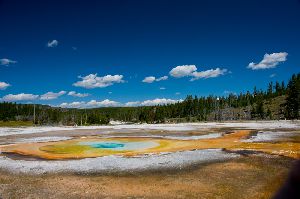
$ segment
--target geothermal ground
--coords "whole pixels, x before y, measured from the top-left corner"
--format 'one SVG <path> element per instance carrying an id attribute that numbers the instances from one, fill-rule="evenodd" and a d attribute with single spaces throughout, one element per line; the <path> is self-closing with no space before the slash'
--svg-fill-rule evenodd
<path id="1" fill-rule="evenodd" d="M 155 124 L 151 125 L 143 124 L 79 127 L 37 127 L 15 128 L 0 128 L 0 197 L 5 198 L 270 198 L 285 180 L 289 169 L 295 161 L 300 158 L 300 121 L 266 121 L 261 122 L 192 123 L 180 124 Z"/>

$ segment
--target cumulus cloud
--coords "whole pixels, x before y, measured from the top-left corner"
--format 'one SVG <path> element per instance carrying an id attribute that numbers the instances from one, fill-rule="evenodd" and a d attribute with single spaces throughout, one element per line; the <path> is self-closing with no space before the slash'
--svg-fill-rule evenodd
<path id="1" fill-rule="evenodd" d="M 204 71 L 198 72 L 196 72 L 196 71 L 192 73 L 193 79 L 192 77 L 191 81 L 197 80 L 202 78 L 205 79 L 209 78 L 213 78 L 223 75 L 227 72 L 227 69 L 223 69 L 217 68 L 216 69 L 212 69 Z"/>
<path id="2" fill-rule="evenodd" d="M 263 58 L 263 60 L 258 63 L 257 64 L 253 62 L 249 63 L 249 64 L 247 68 L 249 68 L 253 70 L 265 69 L 274 68 L 281 62 L 285 62 L 287 59 L 287 55 L 289 54 L 285 52 L 281 52 L 279 53 L 265 54 Z"/>
<path id="3" fill-rule="evenodd" d="M 5 82 L 0 82 L 0 90 L 4 90 L 8 87 L 11 86 L 11 85 Z"/>
<path id="4" fill-rule="evenodd" d="M 163 81 L 168 79 L 168 76 L 163 76 L 161 77 L 156 79 L 156 81 Z"/>
<path id="5" fill-rule="evenodd" d="M 39 96 L 40 95 L 29 94 L 21 93 L 19 94 L 10 94 L 6 95 L 3 97 L 2 98 L 3 101 L 19 101 L 30 100 L 34 100 L 38 98 Z"/>
<path id="6" fill-rule="evenodd" d="M 57 93 L 52 92 L 48 92 L 40 96 L 40 99 L 43 100 L 51 100 L 56 99 L 61 96 L 67 93 L 65 92 L 67 91 L 61 91 Z"/>
<path id="7" fill-rule="evenodd" d="M 142 101 L 133 101 L 125 103 L 124 106 L 132 107 L 135 106 L 151 106 L 158 105 L 173 104 L 178 102 L 182 102 L 183 100 L 179 99 L 181 100 L 177 100 L 162 98 L 158 98 L 151 100 L 147 100 L 140 102 Z"/>
<path id="8" fill-rule="evenodd" d="M 121 103 L 107 99 L 106 99 L 102 101 L 92 100 L 88 102 L 81 101 L 79 102 L 63 103 L 59 105 L 60 107 L 65 108 L 91 108 L 106 107 L 110 107 L 121 106 Z"/>
<path id="9" fill-rule="evenodd" d="M 190 75 L 197 70 L 197 67 L 194 65 L 184 65 L 180 66 L 177 66 L 170 71 L 169 74 L 173 77 L 179 78 L 188 76 L 192 76 Z"/>
<path id="10" fill-rule="evenodd" d="M 123 77 L 123 75 L 107 75 L 102 77 L 98 77 L 96 72 L 96 74 L 91 74 L 84 77 L 79 76 L 78 78 L 81 78 L 82 80 L 77 82 L 73 84 L 73 86 L 87 88 L 87 89 L 98 88 L 102 88 L 113 85 L 113 84 L 118 83 L 122 83 L 124 82 Z"/>
<path id="11" fill-rule="evenodd" d="M 8 66 L 8 65 L 17 63 L 17 61 L 11 60 L 6 58 L 2 58 L 1 60 L 0 58 L 0 65 Z"/>
<path id="12" fill-rule="evenodd" d="M 102 101 L 100 101 L 92 100 L 87 103 L 87 107 L 109 107 L 118 106 L 121 104 L 118 102 L 107 99 L 106 99 Z"/>
<path id="13" fill-rule="evenodd" d="M 125 103 L 125 106 L 130 107 L 138 106 L 142 103 L 139 101 L 131 101 L 133 102 L 129 102 Z"/>
<path id="14" fill-rule="evenodd" d="M 113 100 L 106 99 L 102 101 L 92 100 L 88 102 L 80 101 L 73 102 L 69 103 L 66 103 L 66 102 L 59 105 L 59 107 L 66 108 L 89 108 L 108 107 L 125 107 L 146 106 L 163 105 L 168 104 L 172 104 L 183 101 L 182 99 L 178 100 L 162 98 L 157 98 L 152 100 L 138 101 L 131 101 L 126 103 L 122 103 L 115 101 L 111 101 Z"/>
<path id="15" fill-rule="evenodd" d="M 58 41 L 54 39 L 55 40 L 49 41 L 48 40 L 47 47 L 48 47 L 52 48 L 58 46 Z"/>
<path id="16" fill-rule="evenodd" d="M 66 102 L 59 105 L 59 107 L 66 108 L 84 108 L 85 106 L 85 102 L 81 101 L 83 102 L 76 102 L 66 103 Z"/>
<path id="17" fill-rule="evenodd" d="M 153 83 L 154 82 L 156 78 L 153 76 L 147 76 L 149 77 L 145 77 L 143 81 L 142 79 L 142 82 L 147 83 Z"/>
<path id="18" fill-rule="evenodd" d="M 164 76 L 157 78 L 153 76 L 148 76 L 147 78 L 146 76 L 142 82 L 147 83 L 154 83 L 152 82 L 157 81 L 158 82 L 159 81 L 163 81 L 168 79 L 168 76 Z"/>
<path id="19" fill-rule="evenodd" d="M 197 69 L 198 68 L 194 65 L 184 65 L 180 66 L 177 66 L 170 71 L 169 74 L 174 77 L 177 78 L 188 77 L 192 77 L 191 80 L 192 81 L 200 79 L 214 78 L 224 74 L 229 71 L 226 69 L 220 69 L 220 68 L 205 70 L 207 71 L 202 71 L 198 72 Z"/>
<path id="20" fill-rule="evenodd" d="M 157 99 L 143 101 L 141 104 L 143 106 L 152 106 L 157 105 L 172 104 L 183 101 L 184 100 L 177 100 L 162 98 L 155 98 Z"/>
<path id="21" fill-rule="evenodd" d="M 90 95 L 91 94 L 85 93 L 76 93 L 75 91 L 71 91 L 67 94 L 70 96 L 77 97 L 82 97 L 80 98 L 85 97 L 86 97 Z"/>

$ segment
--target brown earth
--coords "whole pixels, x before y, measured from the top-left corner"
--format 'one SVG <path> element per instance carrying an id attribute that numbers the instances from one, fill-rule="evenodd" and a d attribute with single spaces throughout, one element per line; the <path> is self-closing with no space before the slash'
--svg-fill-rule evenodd
<path id="1" fill-rule="evenodd" d="M 287 175 L 289 168 L 292 163 L 293 159 L 277 156 L 264 156 L 253 155 L 223 162 L 213 163 L 205 165 L 200 165 L 180 171 L 145 172 L 143 173 L 115 175 L 88 175 L 88 176 L 72 174 L 48 174 L 40 175 L 14 174 L 0 171 L 0 197 L 5 198 L 108 198 L 231 198 L 254 198 L 270 198 L 282 184 Z"/>

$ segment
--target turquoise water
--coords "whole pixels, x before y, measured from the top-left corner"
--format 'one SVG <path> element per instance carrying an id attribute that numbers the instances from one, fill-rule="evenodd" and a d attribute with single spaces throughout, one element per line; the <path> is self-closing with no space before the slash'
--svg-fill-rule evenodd
<path id="1" fill-rule="evenodd" d="M 94 147 L 95 148 L 110 148 L 108 149 L 115 148 L 121 148 L 125 146 L 125 144 L 119 143 L 109 143 L 103 142 L 105 143 L 99 143 L 91 144 L 90 146 Z"/>
<path id="2" fill-rule="evenodd" d="M 86 142 L 81 142 L 78 144 L 82 145 L 86 145 L 94 148 L 112 150 L 116 150 L 120 151 L 125 150 L 139 150 L 156 147 L 156 146 L 160 145 L 156 142 L 152 141 L 138 141 L 134 142 L 122 141 L 107 141 L 109 142 L 101 141 L 90 141 Z"/>

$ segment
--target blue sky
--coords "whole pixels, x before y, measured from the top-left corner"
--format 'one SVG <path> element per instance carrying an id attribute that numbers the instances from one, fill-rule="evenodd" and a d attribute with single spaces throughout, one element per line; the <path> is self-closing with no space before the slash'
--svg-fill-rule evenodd
<path id="1" fill-rule="evenodd" d="M 86 107 L 124 105 L 128 102 L 133 102 L 126 105 L 135 105 L 170 102 L 185 98 L 187 94 L 206 96 L 210 94 L 223 95 L 225 91 L 238 92 L 252 91 L 254 86 L 264 89 L 269 81 L 287 81 L 292 74 L 299 72 L 300 60 L 300 2 L 296 0 L 288 0 L 202 1 L 155 0 L 135 1 L 131 0 L 91 1 L 28 1 L 0 0 L 0 98 L 21 103 L 38 103 L 56 105 Z M 156 79 L 151 78 L 144 79 L 153 75 Z M 80 82 L 84 76 L 86 81 Z"/>

